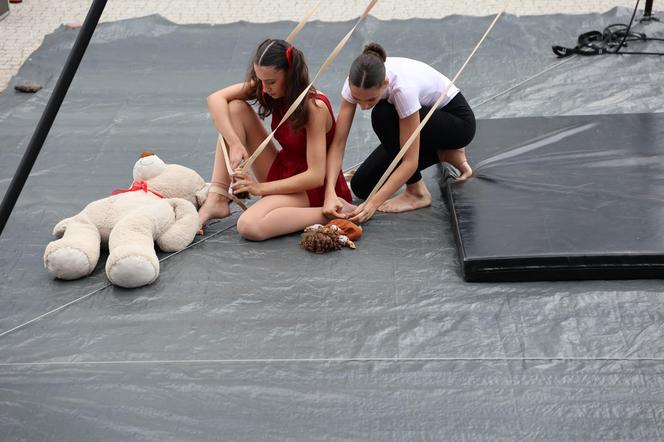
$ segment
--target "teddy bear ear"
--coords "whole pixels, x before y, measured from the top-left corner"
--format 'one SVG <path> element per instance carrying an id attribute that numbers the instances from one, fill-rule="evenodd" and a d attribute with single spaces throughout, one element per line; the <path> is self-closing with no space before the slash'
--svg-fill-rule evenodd
<path id="1" fill-rule="evenodd" d="M 146 158 L 144 157 L 155 155 L 153 152 L 149 151 L 145 150 L 147 151 L 143 151 L 140 155 L 140 158 Z"/>

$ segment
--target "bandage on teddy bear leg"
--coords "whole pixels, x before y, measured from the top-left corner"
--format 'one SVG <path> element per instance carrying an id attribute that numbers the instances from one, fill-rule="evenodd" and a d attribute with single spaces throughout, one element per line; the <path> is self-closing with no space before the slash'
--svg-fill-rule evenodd
<path id="1" fill-rule="evenodd" d="M 48 244 L 44 254 L 44 264 L 46 269 L 57 278 L 67 280 L 77 279 L 89 275 L 94 269 L 99 259 L 101 238 L 98 229 L 85 214 L 80 214 L 59 222 L 54 229 L 54 235 L 62 238 Z"/>
<path id="2" fill-rule="evenodd" d="M 140 287 L 154 282 L 159 274 L 159 262 L 154 249 L 154 242 L 155 230 L 160 230 L 163 215 L 161 209 L 157 213 L 153 210 L 147 213 L 139 212 L 123 217 L 115 226 L 111 232 L 109 239 L 109 256 L 106 263 L 106 273 L 109 280 L 115 285 L 128 288 Z"/>

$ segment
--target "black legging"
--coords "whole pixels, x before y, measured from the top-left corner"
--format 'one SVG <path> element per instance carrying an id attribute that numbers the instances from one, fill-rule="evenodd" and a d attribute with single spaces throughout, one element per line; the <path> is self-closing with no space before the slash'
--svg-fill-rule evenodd
<path id="1" fill-rule="evenodd" d="M 420 140 L 418 168 L 414 175 L 408 180 L 406 184 L 414 184 L 422 179 L 420 171 L 440 162 L 437 152 L 440 149 L 458 149 L 467 146 L 474 137 L 476 127 L 474 114 L 460 91 L 449 103 L 434 113 L 420 133 Z M 351 189 L 356 196 L 363 199 L 367 198 L 382 175 L 400 150 L 399 118 L 395 106 L 382 99 L 373 109 L 371 116 L 373 129 L 381 143 L 369 156 L 356 171 L 351 181 Z M 429 112 L 430 107 L 423 107 L 419 110 L 421 119 Z"/>

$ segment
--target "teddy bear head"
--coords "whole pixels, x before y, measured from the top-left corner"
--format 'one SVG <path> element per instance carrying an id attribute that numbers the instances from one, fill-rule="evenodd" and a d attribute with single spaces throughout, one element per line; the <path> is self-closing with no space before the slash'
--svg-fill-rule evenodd
<path id="1" fill-rule="evenodd" d="M 150 190 L 157 192 L 167 198 L 182 198 L 188 200 L 198 208 L 203 204 L 206 198 L 209 186 L 205 181 L 198 173 L 191 169 L 177 164 L 165 164 L 158 156 L 151 152 L 144 152 L 134 166 L 133 175 L 135 181 L 146 181 Z"/>

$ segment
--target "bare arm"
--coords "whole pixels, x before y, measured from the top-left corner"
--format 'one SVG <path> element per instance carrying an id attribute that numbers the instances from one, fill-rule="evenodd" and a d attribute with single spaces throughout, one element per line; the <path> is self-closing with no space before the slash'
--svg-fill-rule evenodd
<path id="1" fill-rule="evenodd" d="M 254 183 L 257 192 L 255 194 L 264 195 L 297 193 L 322 186 L 325 176 L 326 148 L 326 124 L 329 113 L 324 103 L 317 100 L 318 106 L 314 104 L 313 100 L 308 100 L 309 112 L 309 118 L 306 126 L 307 142 L 307 170 L 293 176 L 279 180 L 261 183 Z M 254 194 L 251 189 L 245 188 L 242 183 L 233 187 L 234 191 L 240 192 L 246 190 Z M 248 179 L 246 172 L 233 175 L 243 181 Z"/>
<path id="2" fill-rule="evenodd" d="M 248 92 L 251 86 L 247 83 L 237 83 L 215 92 L 208 96 L 207 101 L 210 114 L 215 126 L 219 132 L 223 134 L 231 152 L 235 151 L 240 148 L 247 150 L 242 144 L 237 134 L 234 130 L 230 118 L 229 103 L 234 100 L 245 100 L 249 99 Z M 235 163 L 233 167 L 238 166 Z"/>
<path id="3" fill-rule="evenodd" d="M 345 217 L 341 212 L 343 205 L 337 195 L 335 189 L 345 150 L 348 137 L 356 109 L 356 105 L 347 101 L 342 97 L 340 101 L 340 108 L 336 124 L 335 134 L 333 140 L 327 153 L 326 174 L 325 202 L 323 208 L 323 212 L 325 216 L 331 219 Z"/>
<path id="4" fill-rule="evenodd" d="M 420 137 L 419 133 L 404 156 L 400 165 L 394 171 L 381 188 L 374 196 L 373 203 L 377 208 L 383 203 L 403 185 L 407 182 L 410 177 L 416 172 L 419 159 L 419 145 Z M 405 118 L 399 120 L 400 140 L 400 145 L 403 147 L 408 139 L 417 128 L 420 123 L 419 112 L 416 112 Z"/>
<path id="5" fill-rule="evenodd" d="M 335 186 L 342 162 L 348 137 L 352 124 L 356 108 L 356 105 L 347 101 L 342 97 L 340 101 L 340 108 L 336 124 L 335 134 L 332 142 L 327 154 L 326 181 L 326 192 L 335 195 Z"/>

